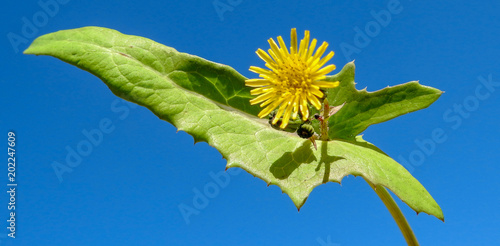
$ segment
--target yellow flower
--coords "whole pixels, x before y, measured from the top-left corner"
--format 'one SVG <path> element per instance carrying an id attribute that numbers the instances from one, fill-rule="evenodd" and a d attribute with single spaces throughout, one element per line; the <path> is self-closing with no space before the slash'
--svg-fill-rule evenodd
<path id="1" fill-rule="evenodd" d="M 260 107 L 266 107 L 257 115 L 261 118 L 265 117 L 275 109 L 278 108 L 276 115 L 272 122 L 274 125 L 282 116 L 282 121 L 280 128 L 284 129 L 288 124 L 290 118 L 296 120 L 299 110 L 303 121 L 308 119 L 309 115 L 308 102 L 312 104 L 318 111 L 321 107 L 321 103 L 319 99 L 323 97 L 323 93 L 319 88 L 333 88 L 338 86 L 339 82 L 333 82 L 323 81 L 326 77 L 326 75 L 335 69 L 335 65 L 330 65 L 323 67 L 333 56 L 334 52 L 328 53 L 325 57 L 321 58 L 328 45 L 325 41 L 322 44 L 313 55 L 317 40 L 313 39 L 309 44 L 310 36 L 309 31 L 305 31 L 304 37 L 297 47 L 297 38 L 296 29 L 291 29 L 291 46 L 289 52 L 281 36 L 278 37 L 279 47 L 271 37 L 268 41 L 271 47 L 268 51 L 269 55 L 263 49 L 258 49 L 256 52 L 259 57 L 266 62 L 265 66 L 271 70 L 264 69 L 259 67 L 251 66 L 250 71 L 258 73 L 261 78 L 257 79 L 249 79 L 245 81 L 246 86 L 258 88 L 251 90 L 251 95 L 260 95 L 249 101 L 253 105 L 261 103 Z"/>

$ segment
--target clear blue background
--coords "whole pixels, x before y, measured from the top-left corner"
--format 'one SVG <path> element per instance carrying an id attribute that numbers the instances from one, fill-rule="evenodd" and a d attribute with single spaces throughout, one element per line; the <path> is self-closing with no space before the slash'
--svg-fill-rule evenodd
<path id="1" fill-rule="evenodd" d="M 7 238 L 7 165 L 2 165 L 0 191 L 0 245 L 404 245 L 404 239 L 386 208 L 363 179 L 349 176 L 340 185 L 332 183 L 316 187 L 299 213 L 289 198 L 276 186 L 267 187 L 263 181 L 243 172 L 232 174 L 228 185 L 220 189 L 207 205 L 185 220 L 179 210 L 179 205 L 193 206 L 194 189 L 201 190 L 214 181 L 210 174 L 224 171 L 226 162 L 216 150 L 205 143 L 193 144 L 192 137 L 161 120 L 143 107 L 135 107 L 114 96 L 100 80 L 88 73 L 50 57 L 27 56 L 21 53 L 35 37 L 55 31 L 93 25 L 116 29 L 123 33 L 144 36 L 179 50 L 232 66 L 247 77 L 254 76 L 247 68 L 251 65 L 264 65 L 254 52 L 258 48 L 268 48 L 267 39 L 281 35 L 288 41 L 290 29 L 296 27 L 301 35 L 307 28 L 318 41 L 328 41 L 336 54 L 332 61 L 339 69 L 352 58 L 356 60 L 356 79 L 358 90 L 366 87 L 371 91 L 414 80 L 445 91 L 441 98 L 429 108 L 369 128 L 364 134 L 365 138 L 397 160 L 413 158 L 412 174 L 421 182 L 440 205 L 445 215 L 446 223 L 425 214 L 416 215 L 406 204 L 399 203 L 422 245 L 499 245 L 500 205 L 498 152 L 500 87 L 479 90 L 488 97 L 479 100 L 475 93 L 482 77 L 500 82 L 500 3 L 496 1 L 399 1 L 398 13 L 392 13 L 390 22 L 369 37 L 370 42 L 348 57 L 342 52 L 341 44 L 355 45 L 356 28 L 363 30 L 375 20 L 371 12 L 388 11 L 388 1 L 247 1 L 218 1 L 231 7 L 226 12 L 217 13 L 213 1 L 147 1 L 66 1 L 50 18 L 36 20 L 40 26 L 30 35 L 23 35 L 23 16 L 31 22 L 44 9 L 35 1 L 22 2 L 8 1 L 3 3 L 0 41 L 2 64 L 0 99 L 0 144 L 6 164 L 7 132 L 13 129 L 17 135 L 17 230 L 15 239 Z M 55 161 L 64 164 L 69 147 L 74 149 L 85 139 L 82 130 L 98 129 L 100 121 L 107 118 L 112 122 L 113 132 L 104 135 L 102 142 L 60 181 L 51 166 Z M 431 138 L 434 129 L 443 129 L 447 138 L 421 159 L 415 159 L 419 149 L 415 142 Z M 9 40 L 9 32 L 26 39 L 13 46 Z M 454 105 L 469 104 L 463 116 L 454 111 Z"/>

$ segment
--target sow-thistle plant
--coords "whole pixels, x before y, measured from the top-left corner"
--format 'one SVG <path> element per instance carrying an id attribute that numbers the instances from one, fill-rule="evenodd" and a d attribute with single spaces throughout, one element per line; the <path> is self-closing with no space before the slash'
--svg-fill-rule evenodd
<path id="1" fill-rule="evenodd" d="M 50 55 L 90 72 L 98 77 L 118 96 L 148 108 L 160 118 L 193 136 L 195 142 L 204 141 L 218 150 L 227 161 L 227 168 L 239 167 L 261 179 L 268 185 L 277 185 L 289 196 L 298 210 L 302 207 L 314 187 L 329 182 L 340 183 L 346 175 L 361 176 L 373 189 L 390 211 L 409 245 L 418 245 L 417 241 L 403 215 L 387 189 L 391 191 L 417 213 L 424 212 L 444 221 L 441 208 L 423 186 L 403 167 L 375 146 L 362 138 L 360 134 L 371 125 L 384 122 L 407 113 L 426 108 L 439 98 L 442 92 L 434 88 L 421 85 L 416 81 L 390 87 L 374 92 L 356 89 L 354 81 L 355 67 L 353 62 L 348 63 L 337 74 L 328 75 L 336 66 L 327 64 L 334 52 L 325 53 L 327 48 L 326 41 L 316 49 L 317 40 L 310 41 L 310 34 L 307 30 L 299 44 L 295 28 L 291 33 L 291 44 L 288 49 L 282 38 L 278 37 L 278 43 L 269 38 L 270 49 L 266 52 L 260 49 L 256 52 L 265 62 L 266 69 L 252 66 L 250 70 L 259 74 L 260 78 L 248 80 L 231 67 L 208 61 L 202 58 L 180 52 L 145 38 L 120 33 L 114 30 L 97 27 L 85 27 L 57 32 L 38 37 L 24 53 L 39 55 Z M 321 141 L 314 142 L 315 135 L 319 135 Z M 270 124 L 260 119 L 267 116 Z"/>

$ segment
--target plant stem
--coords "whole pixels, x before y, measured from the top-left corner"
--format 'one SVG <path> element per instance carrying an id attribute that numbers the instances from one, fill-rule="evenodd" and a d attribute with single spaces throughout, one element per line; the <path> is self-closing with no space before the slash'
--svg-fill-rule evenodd
<path id="1" fill-rule="evenodd" d="M 327 99 L 325 98 L 323 102 L 324 107 L 323 108 L 323 120 L 320 127 L 321 129 L 321 137 L 320 137 L 322 141 L 328 141 L 328 121 L 330 109 L 329 104 Z"/>
<path id="2" fill-rule="evenodd" d="M 409 246 L 418 246 L 419 244 L 410 226 L 402 213 L 400 209 L 390 194 L 385 187 L 378 185 L 376 186 L 367 180 L 366 181 L 381 199 L 391 214 L 397 224 L 403 235 L 406 241 Z"/>

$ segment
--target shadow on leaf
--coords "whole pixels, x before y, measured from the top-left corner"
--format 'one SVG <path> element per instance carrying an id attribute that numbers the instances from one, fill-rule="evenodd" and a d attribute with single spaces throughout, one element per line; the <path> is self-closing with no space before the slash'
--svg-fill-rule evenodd
<path id="1" fill-rule="evenodd" d="M 281 179 L 285 179 L 289 177 L 301 164 L 309 164 L 317 160 L 317 159 L 312 150 L 311 142 L 309 140 L 305 140 L 301 146 L 292 152 L 288 152 L 284 153 L 281 157 L 272 164 L 269 170 L 273 174 L 275 178 Z M 327 143 L 322 144 L 321 159 L 317 168 L 316 169 L 317 172 L 320 168 L 320 166 L 323 162 L 327 168 L 324 175 L 324 179 L 328 180 L 329 175 L 330 171 L 330 164 L 335 161 L 342 159 L 341 157 L 332 156 L 328 156 L 327 151 Z"/>
<path id="2" fill-rule="evenodd" d="M 346 158 L 335 156 L 329 156 L 327 150 L 328 146 L 328 142 L 321 142 L 321 158 L 316 169 L 314 170 L 319 171 L 323 163 L 325 166 L 325 171 L 324 173 L 322 183 L 327 183 L 329 179 L 330 175 L 331 167 L 331 163 Z"/>
<path id="3" fill-rule="evenodd" d="M 273 174 L 275 178 L 281 179 L 285 179 L 296 169 L 302 164 L 306 163 L 310 163 L 316 160 L 316 158 L 313 153 L 311 148 L 311 141 L 305 140 L 302 145 L 293 152 L 286 152 L 277 160 L 272 164 L 269 170 Z"/>

